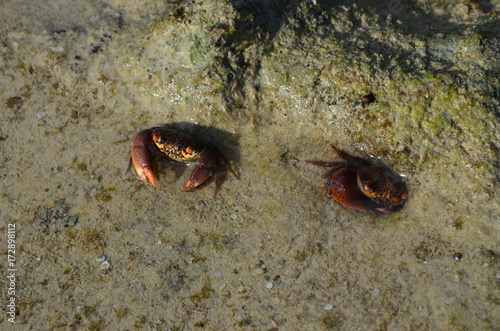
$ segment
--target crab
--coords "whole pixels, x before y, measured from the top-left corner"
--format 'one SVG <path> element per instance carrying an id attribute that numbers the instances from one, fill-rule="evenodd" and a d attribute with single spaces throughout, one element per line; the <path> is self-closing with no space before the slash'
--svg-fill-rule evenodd
<path id="1" fill-rule="evenodd" d="M 215 191 L 214 195 L 216 195 L 220 189 L 223 181 L 224 174 L 227 170 L 239 179 L 238 175 L 233 170 L 230 164 L 216 146 L 211 143 L 199 140 L 185 133 L 171 129 L 162 127 L 154 127 L 140 132 L 135 136 L 131 153 L 131 164 L 141 179 L 146 183 L 149 181 L 154 187 L 156 184 L 156 176 L 153 167 L 154 154 L 158 154 L 163 155 L 174 161 L 188 164 L 193 163 L 197 164 L 190 176 L 184 187 L 184 191 L 193 191 L 203 187 L 215 179 Z"/>
<path id="2" fill-rule="evenodd" d="M 375 165 L 369 160 L 354 156 L 342 150 L 331 144 L 331 146 L 337 155 L 345 161 L 336 161 L 330 162 L 322 161 L 306 160 L 307 163 L 318 166 L 331 168 L 325 172 L 323 176 L 326 180 L 325 191 L 327 198 L 334 198 L 342 205 L 346 207 L 362 211 L 371 211 L 388 214 L 400 210 L 404 205 L 408 198 L 408 189 L 402 178 L 387 167 L 382 165 Z"/>

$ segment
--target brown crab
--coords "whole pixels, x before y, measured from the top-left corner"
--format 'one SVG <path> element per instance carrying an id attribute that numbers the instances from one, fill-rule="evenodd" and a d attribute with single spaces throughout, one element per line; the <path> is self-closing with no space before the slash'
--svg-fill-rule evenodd
<path id="1" fill-rule="evenodd" d="M 151 182 L 152 185 L 156 185 L 156 177 L 153 168 L 153 151 L 166 156 L 171 160 L 184 163 L 197 163 L 184 187 L 184 191 L 193 191 L 203 187 L 215 178 L 215 191 L 214 196 L 219 191 L 223 181 L 223 176 L 226 171 L 230 172 L 237 178 L 239 178 L 233 170 L 230 164 L 216 146 L 211 143 L 201 141 L 187 134 L 175 130 L 162 127 L 156 127 L 139 132 L 135 137 L 131 154 L 131 162 L 140 178 L 145 182 Z"/>
<path id="2" fill-rule="evenodd" d="M 331 168 L 324 175 L 326 181 L 325 191 L 328 198 L 334 197 L 340 204 L 346 207 L 363 211 L 374 211 L 384 213 L 391 213 L 400 210 L 408 199 L 408 189 L 401 177 L 385 166 L 381 165 L 375 165 L 369 160 L 354 156 L 338 148 L 332 144 L 331 146 L 339 157 L 347 162 L 331 162 L 307 160 L 307 163 L 323 167 L 327 167 Z"/>

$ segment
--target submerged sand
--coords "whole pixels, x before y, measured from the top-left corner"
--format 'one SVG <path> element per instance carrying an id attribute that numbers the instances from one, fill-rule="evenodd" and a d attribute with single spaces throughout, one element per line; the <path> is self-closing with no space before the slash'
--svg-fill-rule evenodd
<path id="1" fill-rule="evenodd" d="M 0 315 L 0 329 L 30 329 L 277 330 L 491 330 L 500 328 L 500 221 L 498 193 L 499 7 L 494 1 L 332 1 L 72 1 L 11 1 L 0 3 L 1 34 L 0 79 L 0 158 L 2 235 L 0 241 L 4 258 L 0 271 L 4 313 Z M 191 194 L 181 190 L 192 170 L 162 162 L 157 187 L 142 182 L 134 172 L 126 172 L 133 138 L 139 130 L 167 124 L 215 142 L 231 161 L 241 180 L 228 176 L 216 198 L 213 184 Z M 401 211 L 390 215 L 356 212 L 324 198 L 322 170 L 303 161 L 309 159 L 334 160 L 331 142 L 355 155 L 377 159 L 403 175 L 410 189 L 410 199 Z M 16 253 L 8 252 L 8 230 L 16 227 L 10 242 Z M 9 316 L 11 298 L 15 298 L 15 317 Z"/>

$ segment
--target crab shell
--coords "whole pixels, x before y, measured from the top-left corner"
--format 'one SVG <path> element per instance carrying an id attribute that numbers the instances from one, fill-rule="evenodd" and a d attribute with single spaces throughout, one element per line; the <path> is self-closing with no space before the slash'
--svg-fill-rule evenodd
<path id="1" fill-rule="evenodd" d="M 408 199 L 408 190 L 406 185 L 399 176 L 386 166 L 378 166 L 374 165 L 368 160 L 353 156 L 344 151 L 332 146 L 336 154 L 348 162 L 305 161 L 314 165 L 331 168 L 323 175 L 326 180 L 325 193 L 328 198 L 334 197 L 342 206 L 362 211 L 372 211 L 384 213 L 391 213 L 400 210 Z"/>

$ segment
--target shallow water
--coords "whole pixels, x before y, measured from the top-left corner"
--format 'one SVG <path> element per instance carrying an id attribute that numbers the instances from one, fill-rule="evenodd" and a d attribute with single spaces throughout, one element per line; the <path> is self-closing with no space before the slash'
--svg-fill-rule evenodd
<path id="1" fill-rule="evenodd" d="M 370 2 L 251 2 L 169 2 L 77 1 L 69 8 L 64 1 L 38 2 L 4 1 L 1 6 L 2 31 L 0 141 L 2 189 L 0 214 L 4 222 L 1 247 L 7 247 L 8 224 L 16 224 L 15 293 L 3 299 L 16 298 L 16 324 L 25 328 L 148 329 L 353 329 L 490 329 L 499 326 L 499 246 L 498 163 L 498 41 L 497 8 L 488 2 L 419 1 L 407 6 L 390 0 L 376 6 Z M 181 190 L 191 171 L 161 161 L 157 187 L 145 184 L 127 168 L 133 137 L 142 129 L 167 124 L 195 132 L 218 145 L 242 179 L 228 176 L 216 198 L 213 184 L 190 194 Z M 324 198 L 322 170 L 303 161 L 308 159 L 335 160 L 331 142 L 356 155 L 375 158 L 403 175 L 410 189 L 410 198 L 403 210 L 388 216 L 352 211 Z M 11 327 L 8 313 L 0 316 L 1 327 Z M 361 101 L 371 93 L 375 102 Z M 11 284 L 2 277 L 2 289 Z"/>

